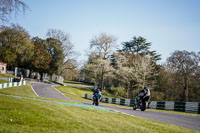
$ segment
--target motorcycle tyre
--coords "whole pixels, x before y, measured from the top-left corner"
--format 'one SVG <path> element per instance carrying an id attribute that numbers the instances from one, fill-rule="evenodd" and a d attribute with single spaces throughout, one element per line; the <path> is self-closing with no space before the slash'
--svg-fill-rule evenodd
<path id="1" fill-rule="evenodd" d="M 146 109 L 146 102 L 143 102 L 141 108 L 140 109 L 141 111 L 145 111 Z"/>
<path id="2" fill-rule="evenodd" d="M 133 110 L 136 110 L 137 109 L 136 104 L 133 104 Z"/>
<path id="3" fill-rule="evenodd" d="M 99 103 L 98 99 L 96 99 L 95 104 L 97 107 L 99 104 Z"/>

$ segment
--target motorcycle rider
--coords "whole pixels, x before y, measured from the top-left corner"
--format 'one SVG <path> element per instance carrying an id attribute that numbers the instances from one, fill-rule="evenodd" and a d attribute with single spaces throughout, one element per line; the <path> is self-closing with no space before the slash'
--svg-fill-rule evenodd
<path id="1" fill-rule="evenodd" d="M 136 98 L 138 102 L 140 99 L 140 101 L 144 100 L 145 101 L 149 101 L 150 97 L 150 91 L 147 87 L 143 87 L 145 88 L 143 89 L 138 93 L 138 97 Z"/>
<path id="2" fill-rule="evenodd" d="M 93 106 L 95 104 L 95 100 L 94 102 L 95 97 L 98 98 L 102 97 L 101 96 L 101 90 L 100 92 L 101 88 L 97 88 L 95 89 L 94 87 L 93 92 Z"/>

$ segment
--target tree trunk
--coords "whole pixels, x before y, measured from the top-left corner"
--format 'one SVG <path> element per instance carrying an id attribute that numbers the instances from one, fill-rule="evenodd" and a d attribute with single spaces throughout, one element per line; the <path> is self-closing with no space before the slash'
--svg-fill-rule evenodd
<path id="1" fill-rule="evenodd" d="M 188 78 L 186 76 L 184 83 L 185 81 L 184 86 L 185 99 L 186 103 L 188 100 Z"/>
<path id="2" fill-rule="evenodd" d="M 101 80 L 101 89 L 104 90 L 104 67 L 102 67 L 102 71 Z"/>
<path id="3" fill-rule="evenodd" d="M 30 68 L 30 72 L 28 77 L 31 78 L 32 72 L 32 70 Z"/>
<path id="4" fill-rule="evenodd" d="M 132 89 L 130 85 L 128 85 L 127 93 L 127 97 L 129 100 L 132 96 L 132 95 L 131 92 L 132 94 Z"/>
<path id="5" fill-rule="evenodd" d="M 43 81 L 43 73 L 41 71 L 40 76 L 40 81 Z"/>
<path id="6" fill-rule="evenodd" d="M 101 89 L 104 90 L 104 73 L 102 71 L 101 83 Z"/>

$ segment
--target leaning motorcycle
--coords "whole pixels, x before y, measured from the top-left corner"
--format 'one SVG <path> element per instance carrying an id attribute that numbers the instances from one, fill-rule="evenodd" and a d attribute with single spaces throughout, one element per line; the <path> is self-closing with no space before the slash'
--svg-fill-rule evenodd
<path id="1" fill-rule="evenodd" d="M 101 98 L 101 94 L 94 94 L 93 99 L 93 105 L 94 105 L 98 106 Z"/>
<path id="2" fill-rule="evenodd" d="M 139 94 L 137 97 L 136 95 L 135 102 L 133 105 L 133 110 L 140 109 L 141 111 L 145 111 L 146 109 L 146 108 L 148 101 L 145 97 L 142 97 L 143 94 Z"/>

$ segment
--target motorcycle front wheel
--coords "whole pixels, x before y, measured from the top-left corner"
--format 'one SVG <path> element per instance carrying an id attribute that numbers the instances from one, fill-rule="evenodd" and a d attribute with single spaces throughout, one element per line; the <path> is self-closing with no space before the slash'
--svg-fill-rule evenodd
<path id="1" fill-rule="evenodd" d="M 133 110 L 136 110 L 137 109 L 136 104 L 133 104 Z"/>

